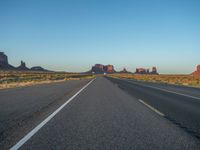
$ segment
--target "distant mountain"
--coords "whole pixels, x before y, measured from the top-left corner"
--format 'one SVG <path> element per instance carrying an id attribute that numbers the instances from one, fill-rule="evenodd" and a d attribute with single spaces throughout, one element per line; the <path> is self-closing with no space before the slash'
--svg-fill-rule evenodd
<path id="1" fill-rule="evenodd" d="M 20 66 L 16 67 L 13 66 L 9 64 L 7 55 L 6 55 L 2 52 L 0 52 L 0 70 L 9 70 L 24 71 L 49 71 L 39 66 L 33 67 L 31 69 L 27 67 L 25 62 L 21 61 L 21 62 Z"/>

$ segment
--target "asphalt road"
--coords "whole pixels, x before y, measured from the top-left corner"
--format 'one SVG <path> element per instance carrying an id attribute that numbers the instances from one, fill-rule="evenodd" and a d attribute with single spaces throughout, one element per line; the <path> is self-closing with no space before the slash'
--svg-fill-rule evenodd
<path id="1" fill-rule="evenodd" d="M 131 95 L 137 98 L 137 99 L 141 99 L 150 105 L 157 109 L 164 114 L 165 114 L 165 118 L 169 119 L 171 121 L 175 124 L 182 128 L 187 132 L 200 139 L 200 88 L 196 88 L 180 86 L 173 85 L 159 84 L 146 82 L 142 82 L 124 79 L 119 79 L 109 78 L 109 80 L 116 84 L 122 89 Z"/>
<path id="2" fill-rule="evenodd" d="M 11 89 L 0 90 L 0 149 L 8 149 L 14 143 L 18 140 L 24 136 L 24 134 L 28 132 L 52 112 L 74 94 L 83 86 L 90 80 L 79 80 L 77 81 L 68 81 L 64 82 L 56 83 L 45 84 L 19 88 Z"/>
<path id="3" fill-rule="evenodd" d="M 16 132 L 21 135 L 9 144 L 10 148 L 16 144 L 22 138 L 23 143 L 20 147 L 20 149 L 28 149 L 39 150 L 54 149 L 85 150 L 83 149 L 92 150 L 96 149 L 101 150 L 114 149 L 112 150 L 137 149 L 159 149 L 163 150 L 176 149 L 185 150 L 183 149 L 200 150 L 200 141 L 194 133 L 188 131 L 188 128 L 184 128 L 174 121 L 173 121 L 168 118 L 168 114 L 173 115 L 185 123 L 192 120 L 195 125 L 195 129 L 198 129 L 199 116 L 199 100 L 181 95 L 160 90 L 151 87 L 145 87 L 146 83 L 132 83 L 129 81 L 110 78 L 99 77 L 96 79 L 88 83 L 88 81 L 79 81 L 78 86 L 77 83 L 72 82 L 73 86 L 68 83 L 62 86 L 60 85 L 65 83 L 58 83 L 59 89 L 55 87 L 54 90 L 47 90 L 47 93 L 54 95 L 61 90 L 66 91 L 65 87 L 75 88 L 81 86 L 80 90 L 76 95 L 69 99 L 75 92 L 71 95 L 66 93 L 64 97 L 61 93 L 63 100 L 59 104 L 62 108 L 52 117 L 47 121 L 37 130 L 32 125 L 32 128 L 28 128 L 26 133 L 22 133 Z M 43 117 L 37 117 L 31 122 L 35 122 L 39 118 L 35 126 L 45 118 L 43 114 Z M 37 102 L 40 103 L 35 108 L 41 105 L 40 102 L 51 97 L 45 96 Z M 29 98 L 33 90 L 27 90 L 31 93 L 23 97 Z M 59 107 L 53 107 L 50 109 L 55 111 Z M 19 107 L 24 108 L 23 101 Z M 17 91 L 14 95 L 22 95 Z M 4 94 L 5 91 L 1 91 L 0 96 Z M 2 115 L 4 120 L 7 120 L 6 116 Z M 39 94 L 35 94 L 38 98 L 41 96 Z M 26 113 L 29 109 L 21 111 Z M 45 89 L 41 87 L 39 91 Z M 4 98 L 11 96 L 12 94 L 8 95 Z M 16 105 L 15 101 L 10 101 Z M 4 114 L 7 115 L 6 108 Z M 31 135 L 28 139 L 26 135 Z M 45 85 L 47 89 L 50 86 Z M 174 87 L 178 90 L 180 87 Z M 32 134 L 31 130 L 36 132 Z M 14 115 L 18 110 L 13 112 Z M 45 116 L 49 116 L 48 112 Z M 190 94 L 192 96 L 199 96 Z M 6 148 L 4 144 L 2 147 Z M 23 114 L 17 114 L 20 116 Z"/>

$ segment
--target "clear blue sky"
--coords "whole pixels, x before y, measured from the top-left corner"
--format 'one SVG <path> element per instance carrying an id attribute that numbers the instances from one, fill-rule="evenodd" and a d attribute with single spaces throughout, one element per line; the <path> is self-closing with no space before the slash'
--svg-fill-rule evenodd
<path id="1" fill-rule="evenodd" d="M 45 0 L 0 0 L 0 51 L 4 51 L 9 57 L 9 62 L 15 66 L 19 65 L 20 60 L 24 60 L 28 67 L 40 65 L 48 69 L 54 70 L 75 71 L 86 71 L 90 69 L 94 63 L 113 64 L 118 71 L 125 67 L 130 71 L 134 71 L 136 67 L 146 67 L 157 66 L 160 73 L 189 73 L 193 71 L 198 63 L 200 65 L 200 0 L 194 0 L 120 0 Z"/>

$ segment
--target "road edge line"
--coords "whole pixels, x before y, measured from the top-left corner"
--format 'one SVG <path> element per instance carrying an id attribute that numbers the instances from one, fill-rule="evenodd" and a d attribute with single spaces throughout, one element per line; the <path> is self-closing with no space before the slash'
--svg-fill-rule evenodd
<path id="1" fill-rule="evenodd" d="M 195 99 L 200 100 L 200 98 L 198 97 L 186 94 L 180 93 L 165 89 L 152 86 L 148 85 L 144 85 L 137 83 L 134 81 L 130 79 L 124 79 L 118 78 L 119 80 L 126 81 L 130 83 L 136 84 L 142 86 L 151 88 L 166 92 L 171 93 L 178 95 L 187 97 Z"/>
<path id="2" fill-rule="evenodd" d="M 40 123 L 27 134 L 18 142 L 13 146 L 9 149 L 12 150 L 18 150 L 20 148 L 34 135 L 45 125 L 57 114 L 68 104 L 77 96 L 92 83 L 96 78 L 92 80 L 83 87 L 75 94 L 63 104 L 50 115 Z"/>

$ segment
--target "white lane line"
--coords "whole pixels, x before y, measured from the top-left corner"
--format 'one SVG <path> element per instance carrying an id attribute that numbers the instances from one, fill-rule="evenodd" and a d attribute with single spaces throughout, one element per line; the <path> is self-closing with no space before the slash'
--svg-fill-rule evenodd
<path id="1" fill-rule="evenodd" d="M 200 98 L 198 97 L 193 96 L 189 95 L 176 92 L 164 89 L 156 87 L 153 86 L 140 84 L 130 80 L 126 80 L 125 78 L 126 81 L 132 83 L 143 86 L 155 89 L 163 91 L 170 93 L 171 93 L 183 96 L 191 98 L 200 100 Z M 122 78 L 121 80 L 123 80 Z"/>
<path id="2" fill-rule="evenodd" d="M 142 100 L 140 98 L 139 101 L 140 102 L 149 108 L 153 111 L 160 115 L 161 116 L 163 116 L 164 118 L 165 115 L 155 108 L 151 106 Z"/>
<path id="3" fill-rule="evenodd" d="M 38 125 L 26 135 L 18 142 L 11 148 L 9 149 L 12 150 L 17 150 L 22 146 L 35 134 L 46 124 L 58 113 L 69 103 L 79 94 L 92 83 L 95 79 L 92 80 L 81 89 L 67 101 L 62 105 L 55 111 L 49 116 Z"/>

